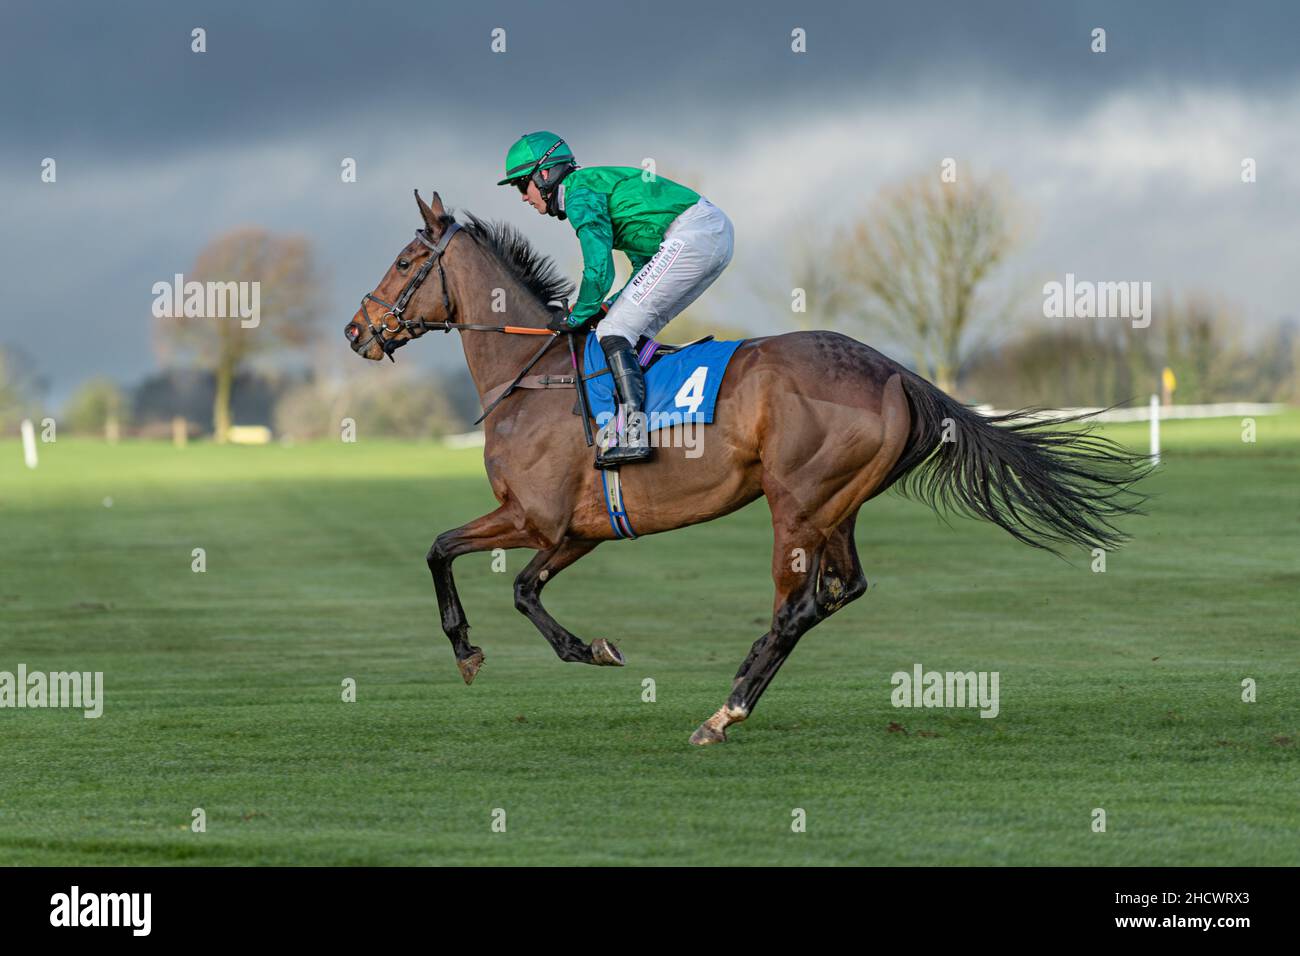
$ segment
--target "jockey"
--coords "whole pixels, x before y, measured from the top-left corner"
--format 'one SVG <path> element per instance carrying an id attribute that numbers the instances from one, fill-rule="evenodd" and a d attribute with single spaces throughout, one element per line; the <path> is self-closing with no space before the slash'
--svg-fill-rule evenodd
<path id="1" fill-rule="evenodd" d="M 595 467 L 606 468 L 647 460 L 651 454 L 645 426 L 646 383 L 634 349 L 641 334 L 651 338 L 709 287 L 733 258 L 733 226 L 723 211 L 687 187 L 640 168 L 605 166 L 580 168 L 566 142 L 551 132 L 533 132 L 517 140 L 506 153 L 506 177 L 497 184 L 517 186 L 525 200 L 540 213 L 569 221 L 578 237 L 585 262 L 576 305 L 556 315 L 548 327 L 557 332 L 574 332 L 608 309 L 594 331 L 605 354 L 627 427 L 622 442 L 599 453 Z M 615 275 L 612 250 L 624 251 L 632 265 L 632 278 L 606 303 Z"/>

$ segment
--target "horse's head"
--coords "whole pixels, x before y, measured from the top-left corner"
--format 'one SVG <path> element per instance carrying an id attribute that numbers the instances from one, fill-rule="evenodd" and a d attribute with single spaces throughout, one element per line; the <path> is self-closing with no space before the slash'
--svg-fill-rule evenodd
<path id="1" fill-rule="evenodd" d="M 446 328 L 451 323 L 454 309 L 448 290 L 442 257 L 454 233 L 460 228 L 447 214 L 436 191 L 432 196 L 432 205 L 424 203 L 416 189 L 415 196 L 424 224 L 413 240 L 402 249 L 377 287 L 363 298 L 359 309 L 345 327 L 345 333 L 354 352 L 367 359 L 380 360 L 431 328 Z"/>

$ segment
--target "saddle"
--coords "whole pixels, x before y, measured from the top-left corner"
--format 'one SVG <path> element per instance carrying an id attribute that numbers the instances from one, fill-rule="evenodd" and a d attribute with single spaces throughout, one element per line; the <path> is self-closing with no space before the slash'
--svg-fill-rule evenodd
<path id="1" fill-rule="evenodd" d="M 713 341 L 714 335 L 706 335 L 688 342 L 675 345 L 661 343 L 642 335 L 639 339 L 636 348 L 636 352 L 639 363 L 643 369 L 647 369 L 661 357 L 682 351 L 692 346 Z"/>

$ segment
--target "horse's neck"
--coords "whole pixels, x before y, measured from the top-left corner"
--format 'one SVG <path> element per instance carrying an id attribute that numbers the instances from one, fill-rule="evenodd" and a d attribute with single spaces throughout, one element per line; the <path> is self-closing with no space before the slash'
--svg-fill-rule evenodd
<path id="1" fill-rule="evenodd" d="M 544 328 L 549 317 L 545 308 L 534 295 L 483 251 L 477 250 L 476 261 L 449 280 L 460 306 L 458 321 L 474 325 L 497 326 L 507 325 Z M 513 379 L 546 340 L 543 336 L 472 331 L 460 333 L 469 371 L 481 399 L 490 390 Z M 495 288 L 504 290 L 507 312 L 492 312 Z"/>

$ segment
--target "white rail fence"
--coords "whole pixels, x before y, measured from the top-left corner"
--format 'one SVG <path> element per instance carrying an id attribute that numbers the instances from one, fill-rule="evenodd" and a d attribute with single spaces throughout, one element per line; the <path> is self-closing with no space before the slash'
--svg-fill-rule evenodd
<path id="1" fill-rule="evenodd" d="M 1158 398 L 1152 395 L 1152 403 L 1147 406 L 1134 407 L 1105 410 L 1099 407 L 1079 407 L 1044 410 L 1039 414 L 1043 417 L 1065 417 L 1085 414 L 1090 416 L 1089 420 L 1101 422 L 1123 422 L 1146 421 L 1153 419 L 1153 410 L 1158 411 L 1158 418 L 1165 420 L 1267 415 L 1280 413 L 1286 409 L 1286 404 L 1268 403 L 1222 403 L 1216 404 L 1160 406 Z M 977 410 L 986 415 L 1007 414 L 990 406 L 975 406 Z"/>
<path id="2" fill-rule="evenodd" d="M 1287 406 L 1279 403 L 1247 403 L 1243 402 L 1191 405 L 1176 405 L 1162 406 L 1158 396 L 1152 395 L 1148 406 L 1112 409 L 1082 407 L 1042 410 L 1025 419 L 1072 417 L 1086 415 L 1088 421 L 1105 422 L 1150 422 L 1150 456 L 1156 464 L 1160 459 L 1160 420 L 1217 418 L 1222 417 L 1250 417 L 1282 413 Z M 986 415 L 1008 414 L 988 406 L 975 406 L 976 410 Z"/>

